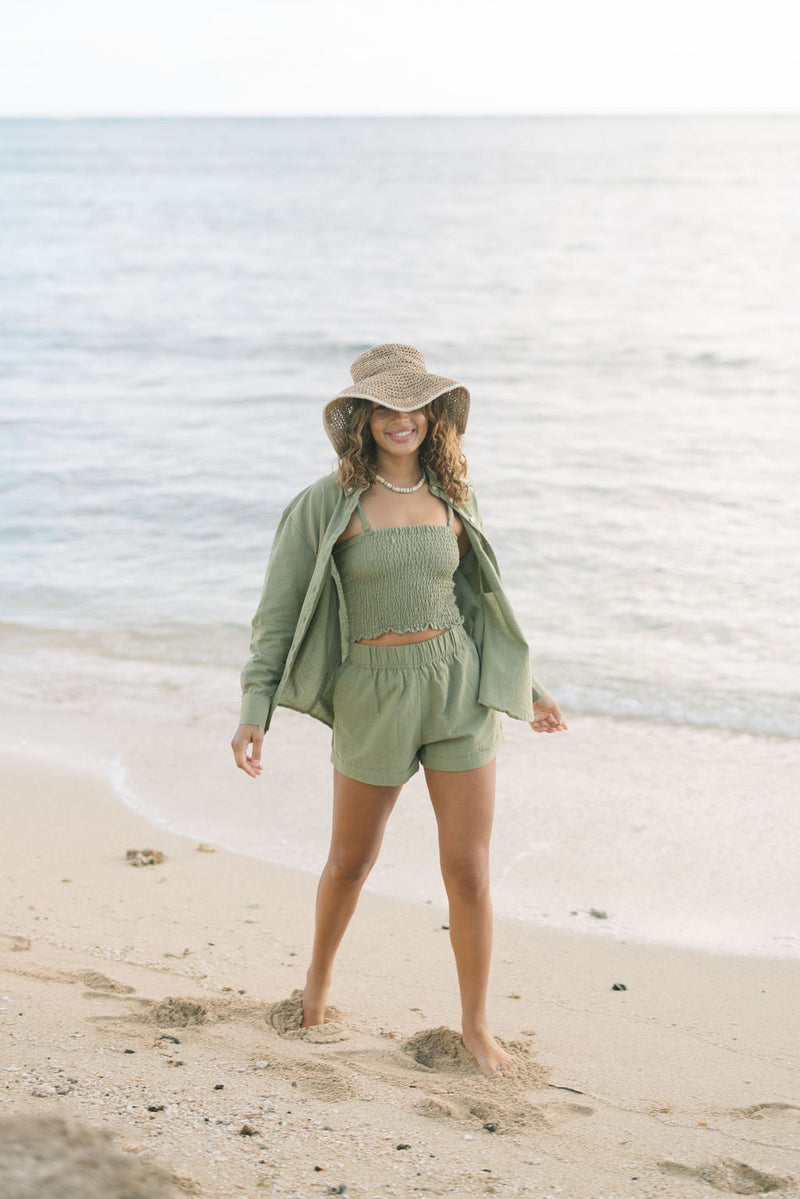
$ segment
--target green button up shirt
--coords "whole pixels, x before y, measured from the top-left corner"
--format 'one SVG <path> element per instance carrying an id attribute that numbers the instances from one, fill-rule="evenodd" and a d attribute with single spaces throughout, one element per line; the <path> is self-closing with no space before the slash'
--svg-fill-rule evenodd
<path id="1" fill-rule="evenodd" d="M 336 672 L 348 653 L 347 614 L 340 581 L 332 555 L 333 546 L 349 522 L 361 490 L 343 491 L 335 472 L 313 483 L 291 501 L 284 511 L 275 534 L 260 601 L 252 623 L 251 658 L 243 669 L 240 722 L 268 728 L 277 705 L 309 714 L 329 726 L 333 725 L 332 697 Z M 484 532 L 473 491 L 462 508 L 455 504 L 472 547 L 461 560 L 454 577 L 456 599 L 467 631 L 476 644 L 481 662 L 479 702 L 523 721 L 533 719 L 532 705 L 545 691 L 531 675 L 529 649 L 503 589 L 496 559 Z M 428 474 L 430 492 L 449 503 L 453 503 L 432 475 Z"/>

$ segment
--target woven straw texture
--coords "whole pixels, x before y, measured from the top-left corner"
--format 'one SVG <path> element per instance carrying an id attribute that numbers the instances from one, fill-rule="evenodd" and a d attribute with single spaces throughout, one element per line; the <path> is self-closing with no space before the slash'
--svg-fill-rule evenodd
<path id="1" fill-rule="evenodd" d="M 352 365 L 351 374 L 354 382 L 326 404 L 323 413 L 323 425 L 337 453 L 340 457 L 346 448 L 346 433 L 357 399 L 363 398 L 397 411 L 412 411 L 424 406 L 440 396 L 447 396 L 447 405 L 460 435 L 465 432 L 471 397 L 465 387 L 446 377 L 429 374 L 421 351 L 410 346 L 391 343 L 374 347 L 359 356 Z"/>

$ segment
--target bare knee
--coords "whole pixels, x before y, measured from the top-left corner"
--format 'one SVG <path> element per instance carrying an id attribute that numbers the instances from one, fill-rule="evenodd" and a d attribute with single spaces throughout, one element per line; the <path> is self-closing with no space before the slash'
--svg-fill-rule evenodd
<path id="1" fill-rule="evenodd" d="M 490 878 L 488 861 L 467 859 L 442 862 L 442 875 L 448 895 L 454 895 L 467 900 L 474 901 L 482 898 L 489 892 Z"/>
<path id="2" fill-rule="evenodd" d="M 364 857 L 345 854 L 330 854 L 326 868 L 329 877 L 335 882 L 348 883 L 363 883 L 372 868 L 374 861 L 374 857 Z"/>

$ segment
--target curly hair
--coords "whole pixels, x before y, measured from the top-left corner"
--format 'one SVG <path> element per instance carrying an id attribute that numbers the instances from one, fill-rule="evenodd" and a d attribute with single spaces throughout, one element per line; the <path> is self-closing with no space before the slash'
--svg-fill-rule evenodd
<path id="1" fill-rule="evenodd" d="M 463 505 L 468 497 L 467 464 L 462 448 L 461 439 L 442 396 L 438 397 L 420 409 L 429 421 L 427 433 L 419 452 L 420 464 L 431 472 L 455 504 Z M 376 461 L 376 448 L 369 424 L 373 406 L 372 401 L 356 398 L 353 403 L 346 432 L 347 444 L 339 460 L 339 484 L 344 489 L 369 487 L 374 481 Z"/>

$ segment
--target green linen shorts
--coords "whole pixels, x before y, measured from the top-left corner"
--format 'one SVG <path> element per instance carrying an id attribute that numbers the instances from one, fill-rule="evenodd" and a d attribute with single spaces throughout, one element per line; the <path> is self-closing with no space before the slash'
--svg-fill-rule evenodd
<path id="1" fill-rule="evenodd" d="M 429 640 L 396 646 L 377 646 L 351 642 L 347 658 L 337 673 L 333 698 L 334 717 L 331 761 L 342 774 L 361 782 L 380 785 L 401 785 L 414 775 L 421 765 L 441 771 L 463 771 L 483 766 L 494 758 L 503 740 L 500 712 L 478 703 L 480 664 L 475 644 L 460 624 Z"/>

